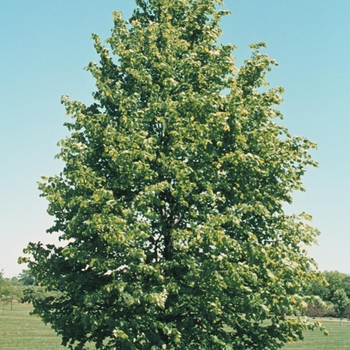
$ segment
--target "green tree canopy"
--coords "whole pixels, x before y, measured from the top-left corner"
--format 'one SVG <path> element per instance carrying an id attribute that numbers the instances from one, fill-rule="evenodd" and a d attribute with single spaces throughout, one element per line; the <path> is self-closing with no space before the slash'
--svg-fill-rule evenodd
<path id="1" fill-rule="evenodd" d="M 12 301 L 15 300 L 20 301 L 22 297 L 22 286 L 21 284 L 16 277 L 11 278 L 11 279 L 3 277 L 3 273 L 4 272 L 0 271 L 0 301 L 3 305 L 10 303 L 11 305 L 11 310 L 12 308 Z"/>
<path id="2" fill-rule="evenodd" d="M 345 291 L 343 289 L 339 289 L 334 292 L 334 294 L 332 300 L 334 304 L 334 307 L 335 311 L 340 319 L 340 324 L 342 320 L 342 319 L 344 316 L 346 309 L 346 308 L 349 304 L 349 300 L 347 296 Z"/>
<path id="3" fill-rule="evenodd" d="M 345 291 L 346 289 L 350 292 L 348 284 L 348 275 L 344 273 L 337 271 L 324 271 L 323 274 L 328 284 L 328 292 L 327 296 L 325 300 L 333 301 L 332 300 L 336 291 L 341 289 Z"/>
<path id="4" fill-rule="evenodd" d="M 136 0 L 137 7 L 129 20 L 125 21 L 119 12 L 114 12 L 114 26 L 106 48 L 94 34 L 95 47 L 100 57 L 100 63 L 90 63 L 88 69 L 96 80 L 95 102 L 90 107 L 65 96 L 61 99 L 73 121 L 66 123 L 71 135 L 61 142 L 60 158 L 65 164 L 61 175 L 44 178 L 39 188 L 49 203 L 48 212 L 56 220 L 48 232 L 59 232 L 63 246 L 30 243 L 25 251 L 30 273 L 39 284 L 58 292 L 57 296 L 34 301 L 34 312 L 48 322 L 71 348 L 82 349 L 87 341 L 94 341 L 98 349 L 278 349 L 286 342 L 302 337 L 303 329 L 317 325 L 302 319 L 289 319 L 285 317 L 307 307 L 302 296 L 303 287 L 313 279 L 313 262 L 303 248 L 312 243 L 317 232 L 307 224 L 308 216 L 286 215 L 283 205 L 291 202 L 291 191 L 303 189 L 301 179 L 308 165 L 315 165 L 308 152 L 316 146 L 303 137 L 293 137 L 276 119 L 282 116 L 275 108 L 281 101 L 282 88 L 268 89 L 265 74 L 276 62 L 260 51 L 264 44 L 252 45 L 252 55 L 241 68 L 235 67 L 232 55 L 233 45 L 218 45 L 220 18 L 227 13 L 216 6 L 222 1 L 208 0 Z M 259 323 L 266 318 L 272 320 L 268 325 Z"/>
<path id="5" fill-rule="evenodd" d="M 345 291 L 348 297 L 350 297 L 350 276 L 344 273 L 337 271 L 325 271 L 323 272 L 319 272 L 319 279 L 312 281 L 310 285 L 306 287 L 306 293 L 313 295 L 319 296 L 322 300 L 332 302 L 335 291 L 341 289 Z"/>

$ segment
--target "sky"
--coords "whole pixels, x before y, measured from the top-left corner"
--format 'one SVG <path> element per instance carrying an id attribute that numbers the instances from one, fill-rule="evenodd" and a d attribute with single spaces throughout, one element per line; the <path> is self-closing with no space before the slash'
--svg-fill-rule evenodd
<path id="1" fill-rule="evenodd" d="M 17 264 L 17 260 L 29 241 L 49 243 L 58 239 L 46 233 L 53 220 L 46 212 L 47 202 L 41 197 L 36 185 L 41 176 L 58 175 L 64 164 L 53 157 L 60 151 L 56 143 L 68 135 L 63 123 L 69 120 L 60 101 L 61 96 L 65 95 L 88 104 L 92 101 L 91 93 L 95 90 L 94 80 L 84 69 L 90 61 L 98 61 L 91 38 L 91 33 L 98 33 L 103 41 L 109 37 L 112 26 L 112 11 L 121 10 L 127 20 L 135 6 L 133 0 L 64 0 L 58 1 L 36 0 L 0 0 L 0 168 L 1 172 L 0 191 L 0 268 L 6 277 L 12 277 L 20 273 L 25 266 Z M 220 42 L 233 44 L 238 47 L 234 54 L 238 67 L 250 56 L 249 44 L 263 41 L 267 43 L 266 53 L 280 64 L 267 75 L 271 87 L 281 86 L 285 88 L 284 101 L 280 108 L 284 116 L 283 124 L 288 127 L 292 134 L 306 137 L 318 144 L 318 150 L 311 153 L 319 163 L 318 169 L 310 168 L 304 178 L 305 191 L 293 194 L 294 204 L 286 210 L 297 213 L 305 211 L 313 217 L 312 225 L 320 230 L 318 245 L 310 248 L 309 253 L 318 263 L 320 270 L 336 270 L 350 274 L 349 250 L 350 246 L 349 210 L 350 186 L 350 117 L 350 1 L 346 0 L 226 0 L 224 8 L 231 10 L 231 16 L 224 18 L 221 25 L 223 32 Z"/>

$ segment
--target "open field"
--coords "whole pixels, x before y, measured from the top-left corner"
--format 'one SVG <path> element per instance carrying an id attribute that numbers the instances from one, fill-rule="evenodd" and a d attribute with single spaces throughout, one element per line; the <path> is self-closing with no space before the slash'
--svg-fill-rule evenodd
<path id="1" fill-rule="evenodd" d="M 3 350 L 13 349 L 20 350 L 38 350 L 42 349 L 49 350 L 65 349 L 61 344 L 61 340 L 56 335 L 50 327 L 45 325 L 38 317 L 29 315 L 29 313 L 32 309 L 31 305 L 25 304 L 19 304 L 15 303 L 13 306 L 13 310 L 10 310 L 10 306 L 6 305 L 4 311 L 2 304 L 0 311 L 0 349 Z"/>
<path id="2" fill-rule="evenodd" d="M 295 343 L 286 345 L 282 350 L 339 350 L 343 349 L 350 350 L 350 322 L 344 319 L 342 325 L 339 324 L 339 319 L 318 319 L 325 326 L 327 331 L 329 332 L 329 336 L 324 336 L 322 332 L 318 330 L 312 331 L 306 331 L 304 334 L 305 340 L 296 342 Z"/>
<path id="3" fill-rule="evenodd" d="M 15 303 L 12 311 L 9 305 L 5 306 L 4 313 L 1 304 L 0 313 L 0 349 L 3 350 L 61 350 L 65 348 L 60 345 L 60 338 L 53 332 L 49 326 L 45 326 L 38 317 L 28 315 L 32 308 L 29 304 L 19 304 Z M 301 341 L 287 345 L 282 349 L 287 350 L 338 350 L 345 349 L 350 350 L 350 322 L 345 320 L 341 327 L 338 320 L 325 319 L 321 320 L 329 332 L 329 336 L 325 336 L 318 330 L 305 332 L 305 341 Z"/>

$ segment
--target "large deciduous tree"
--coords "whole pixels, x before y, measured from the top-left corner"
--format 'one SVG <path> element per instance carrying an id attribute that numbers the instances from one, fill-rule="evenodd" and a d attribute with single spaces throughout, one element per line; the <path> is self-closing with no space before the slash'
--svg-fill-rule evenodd
<path id="1" fill-rule="evenodd" d="M 48 212 L 56 220 L 48 232 L 59 232 L 63 244 L 59 246 L 30 243 L 25 251 L 32 256 L 26 259 L 32 276 L 42 285 L 58 293 L 45 299 L 34 300 L 34 313 L 50 324 L 70 348 L 83 349 L 86 342 L 95 342 L 98 349 L 276 349 L 288 341 L 301 338 L 303 329 L 318 326 L 303 319 L 290 319 L 285 317 L 307 307 L 302 296 L 303 287 L 313 279 L 313 262 L 307 255 L 304 247 L 312 243 L 317 232 L 306 223 L 307 216 L 286 215 L 283 205 L 291 202 L 291 191 L 302 189 L 301 179 L 307 165 L 315 165 L 308 152 L 315 145 L 302 137 L 293 137 L 275 118 L 282 117 L 275 108 L 281 101 L 281 88 L 266 88 L 265 73 L 277 63 L 259 50 L 264 44 L 252 45 L 252 55 L 241 68 L 235 67 L 232 55 L 233 45 L 218 45 L 220 19 L 226 12 L 218 9 L 219 0 L 136 0 L 137 7 L 128 21 L 123 20 L 120 12 L 114 12 L 114 26 L 106 48 L 97 35 L 93 36 L 101 62 L 89 64 L 88 69 L 96 80 L 95 102 L 89 106 L 63 96 L 62 101 L 73 121 L 66 123 L 71 133 L 61 144 L 60 158 L 66 163 L 60 175 L 47 178 L 40 184 L 41 193 L 49 202 Z"/>

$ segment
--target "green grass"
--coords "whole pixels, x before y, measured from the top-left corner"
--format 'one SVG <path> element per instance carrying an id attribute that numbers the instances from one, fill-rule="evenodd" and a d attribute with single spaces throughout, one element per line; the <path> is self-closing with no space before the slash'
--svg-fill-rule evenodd
<path id="1" fill-rule="evenodd" d="M 61 340 L 50 327 L 45 325 L 38 317 L 28 315 L 32 309 L 31 305 L 14 303 L 13 310 L 10 310 L 10 306 L 6 304 L 4 312 L 0 303 L 0 350 L 58 350 L 67 349 L 60 345 Z M 342 326 L 339 325 L 339 320 L 324 319 L 326 320 L 319 320 L 325 325 L 330 336 L 324 336 L 322 332 L 318 330 L 305 332 L 305 339 L 285 346 L 282 350 L 338 350 L 345 349 L 350 350 L 350 322 L 345 320 Z"/>
<path id="2" fill-rule="evenodd" d="M 13 303 L 12 311 L 10 305 L 6 305 L 3 310 L 3 304 L 0 303 L 0 350 L 60 350 L 68 348 L 61 345 L 61 338 L 52 330 L 50 326 L 43 323 L 39 317 L 29 315 L 33 308 L 30 304 Z M 94 345 L 92 344 L 86 349 L 95 349 Z"/>
<path id="3" fill-rule="evenodd" d="M 304 334 L 304 340 L 296 342 L 291 344 L 287 344 L 282 350 L 338 350 L 345 349 L 350 350 L 350 322 L 344 319 L 342 325 L 339 324 L 339 320 L 335 319 L 319 319 L 320 322 L 325 326 L 327 331 L 329 332 L 329 336 L 324 336 L 323 332 L 319 330 L 311 331 L 306 331 Z"/>
<path id="4" fill-rule="evenodd" d="M 29 313 L 32 309 L 31 305 L 14 303 L 12 311 L 9 305 L 5 305 L 4 310 L 2 303 L 0 310 L 0 349 L 3 350 L 13 349 L 20 350 L 60 350 L 65 349 L 65 347 L 61 346 L 61 340 L 50 327 L 45 325 L 38 317 L 29 315 Z"/>

